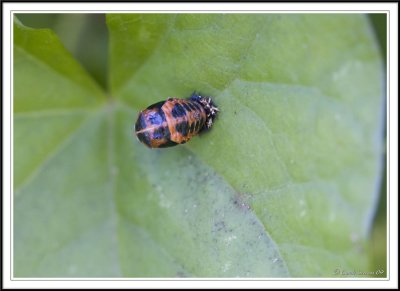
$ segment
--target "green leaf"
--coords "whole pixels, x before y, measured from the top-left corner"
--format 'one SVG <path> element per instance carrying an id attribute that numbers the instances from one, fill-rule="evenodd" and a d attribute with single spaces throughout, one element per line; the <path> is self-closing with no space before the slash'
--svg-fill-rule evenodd
<path id="1" fill-rule="evenodd" d="M 105 155 L 103 146 L 105 133 L 100 131 L 106 98 L 99 88 L 60 43 L 56 35 L 49 30 L 36 30 L 28 28 L 16 22 L 14 26 L 14 247 L 14 275 L 18 277 L 53 276 L 66 276 L 81 272 L 81 275 L 112 275 L 113 267 L 107 255 L 110 248 L 112 231 L 104 221 L 108 221 L 110 211 L 104 198 L 109 198 L 109 192 L 102 182 L 107 180 L 108 172 L 101 157 Z M 97 269 L 97 265 L 102 265 L 101 269 Z"/>
<path id="2" fill-rule="evenodd" d="M 366 251 L 381 171 L 383 78 L 379 54 L 367 19 L 361 15 L 199 14 L 122 14 L 107 16 L 110 38 L 110 95 L 108 101 L 49 31 L 34 30 L 18 25 L 14 28 L 15 41 L 14 198 L 14 275 L 22 277 L 114 277 L 333 277 L 337 269 L 350 272 L 354 270 L 369 271 Z M 137 141 L 132 131 L 138 111 L 169 96 L 188 97 L 194 90 L 212 96 L 221 111 L 211 131 L 194 138 L 189 144 L 161 150 L 149 150 Z"/>

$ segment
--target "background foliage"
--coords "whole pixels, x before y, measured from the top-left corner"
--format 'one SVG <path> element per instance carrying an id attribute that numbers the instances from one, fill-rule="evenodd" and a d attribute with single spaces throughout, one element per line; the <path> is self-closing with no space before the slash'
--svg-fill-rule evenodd
<path id="1" fill-rule="evenodd" d="M 14 275 L 23 277 L 114 276 L 145 277 L 234 277 L 335 276 L 335 270 L 352 271 L 386 270 L 385 188 L 383 183 L 379 212 L 370 238 L 370 224 L 377 204 L 375 188 L 380 178 L 381 141 L 380 136 L 382 117 L 376 109 L 381 107 L 382 75 L 380 59 L 367 18 L 362 16 L 207 15 L 107 15 L 107 22 L 103 15 L 18 15 L 21 22 L 32 27 L 48 27 L 56 31 L 31 29 L 17 23 L 14 29 L 14 186 Z M 196 138 L 187 145 L 162 151 L 148 151 L 132 137 L 132 122 L 139 110 L 166 96 L 186 97 L 194 89 L 213 95 L 222 110 L 214 129 L 206 135 Z M 379 42 L 385 44 L 385 17 L 371 16 Z"/>

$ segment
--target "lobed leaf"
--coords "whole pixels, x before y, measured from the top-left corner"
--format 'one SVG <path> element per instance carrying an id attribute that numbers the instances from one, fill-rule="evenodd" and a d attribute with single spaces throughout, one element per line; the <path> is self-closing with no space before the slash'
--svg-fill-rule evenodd
<path id="1" fill-rule="evenodd" d="M 15 27 L 14 154 L 14 276 L 23 277 L 326 277 L 335 276 L 335 270 L 363 269 L 368 264 L 366 250 L 371 220 L 375 208 L 381 169 L 383 93 L 381 60 L 367 20 L 363 15 L 251 14 L 111 14 L 106 17 L 110 35 L 110 74 L 111 96 L 106 103 L 104 95 L 49 31 L 28 29 L 17 23 Z M 211 131 L 195 138 L 187 144 L 163 150 L 148 150 L 133 137 L 133 125 L 138 111 L 169 96 L 186 97 L 195 90 L 212 97 L 221 111 Z"/>

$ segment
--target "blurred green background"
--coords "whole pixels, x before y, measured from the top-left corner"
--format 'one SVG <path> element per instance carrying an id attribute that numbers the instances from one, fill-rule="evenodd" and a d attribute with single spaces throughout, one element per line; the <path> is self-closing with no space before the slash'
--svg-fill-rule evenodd
<path id="1" fill-rule="evenodd" d="M 103 88 L 108 91 L 107 67 L 108 65 L 108 33 L 104 14 L 18 14 L 17 17 L 24 25 L 35 28 L 49 28 L 55 31 L 65 46 L 71 53 L 86 69 L 100 85 Z M 382 277 L 386 277 L 387 253 L 387 209 L 386 205 L 387 201 L 386 196 L 386 157 L 383 167 L 380 198 L 371 235 L 370 253 L 371 257 L 372 268 L 376 270 L 383 270 Z M 371 26 L 375 32 L 376 38 L 379 45 L 385 67 L 386 68 L 386 48 L 387 29 L 386 14 L 369 14 Z"/>
<path id="2" fill-rule="evenodd" d="M 108 33 L 104 14 L 18 14 L 17 17 L 24 25 L 34 28 L 50 28 L 57 34 L 65 46 L 72 54 L 86 69 L 101 86 L 107 90 L 107 73 L 108 51 Z"/>

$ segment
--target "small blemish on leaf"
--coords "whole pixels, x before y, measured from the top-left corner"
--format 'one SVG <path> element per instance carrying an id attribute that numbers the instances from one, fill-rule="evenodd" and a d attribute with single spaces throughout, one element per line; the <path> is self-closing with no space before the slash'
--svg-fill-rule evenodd
<path id="1" fill-rule="evenodd" d="M 215 222 L 214 225 L 214 229 L 215 231 L 219 231 L 223 230 L 226 231 L 226 226 L 224 221 L 217 221 L 219 222 Z"/>
<path id="2" fill-rule="evenodd" d="M 245 210 L 246 211 L 250 209 L 251 208 L 249 204 L 245 202 L 241 196 L 242 195 L 237 195 L 233 200 L 233 204 L 238 208 L 241 210 Z"/>

